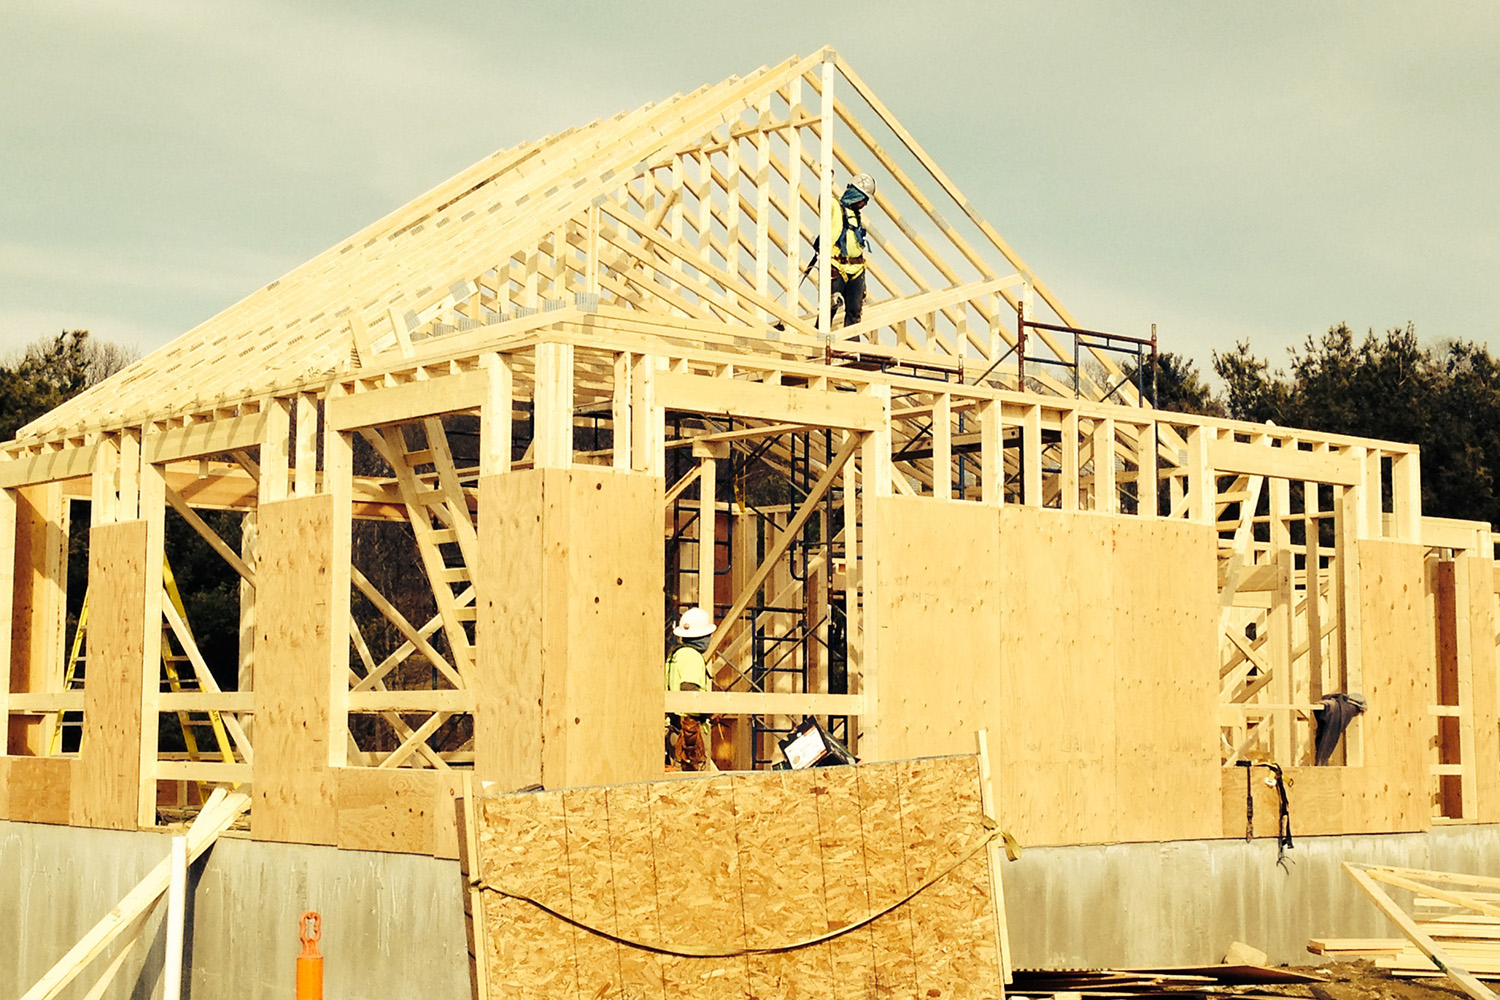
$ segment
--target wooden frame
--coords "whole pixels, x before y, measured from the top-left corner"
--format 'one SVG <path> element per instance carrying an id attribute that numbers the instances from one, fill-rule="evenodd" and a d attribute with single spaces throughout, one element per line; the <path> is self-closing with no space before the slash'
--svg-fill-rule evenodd
<path id="1" fill-rule="evenodd" d="M 866 758 L 967 749 L 972 727 L 1019 734 L 995 765 L 1008 775 L 1029 752 L 1069 783 L 1095 827 L 1032 829 L 1040 840 L 1150 834 L 1150 815 L 1103 820 L 1157 772 L 1121 777 L 1108 752 L 1189 754 L 1194 806 L 1170 835 L 1218 835 L 1221 788 L 1211 766 L 1215 741 L 1229 736 L 1221 764 L 1250 751 L 1301 764 L 1314 705 L 1325 692 L 1389 686 L 1432 666 L 1414 646 L 1397 673 L 1364 668 L 1389 597 L 1376 566 L 1411 576 L 1429 547 L 1461 551 L 1471 562 L 1452 619 L 1465 627 L 1462 697 L 1432 704 L 1462 721 L 1462 818 L 1500 812 L 1500 792 L 1479 779 L 1494 756 L 1495 693 L 1474 682 L 1495 645 L 1478 607 L 1493 597 L 1488 530 L 1422 518 L 1419 451 L 1411 445 L 1156 411 L 1134 397 L 1103 403 L 1090 379 L 1021 372 L 1014 316 L 1068 328 L 1074 319 L 837 53 L 826 50 L 490 157 L 29 426 L 0 449 L 1 602 L 11 602 L 10 683 L 0 690 L 15 788 L 66 787 L 68 822 L 124 826 L 153 823 L 162 786 L 254 782 L 257 837 L 444 851 L 443 802 L 463 772 L 511 786 L 625 780 L 658 774 L 656 727 L 668 711 L 726 715 L 724 762 L 764 766 L 802 715 L 819 716 Z M 157 580 L 165 517 L 180 518 L 219 556 L 242 597 L 237 663 L 210 664 Z M 1150 723 L 1039 750 L 1009 711 L 1042 693 L 1020 670 L 1029 660 L 1076 675 L 1066 689 L 1089 704 L 1188 705 L 1193 735 L 1176 747 Z M 803 281 L 816 246 L 827 247 L 840 183 L 860 171 L 876 176 L 866 319 L 834 330 L 826 275 Z M 657 638 L 671 618 L 695 603 L 714 613 L 716 692 L 662 694 Z M 65 597 L 87 585 L 128 611 L 99 632 L 105 662 L 80 692 L 64 685 Z M 227 754 L 170 754 L 155 746 L 151 719 L 162 712 L 210 714 L 225 727 Z M 1407 776 L 1410 755 L 1379 734 L 1373 714 L 1347 736 L 1344 767 Z M 948 747 L 942 706 L 923 701 L 927 662 L 960 653 L 964 732 Z M 90 581 L 66 579 L 67 507 L 89 502 L 98 558 Z M 92 742 L 79 758 L 52 752 L 48 719 L 81 709 Z M 199 691 L 158 690 L 163 629 L 203 684 Z M 1071 365 L 1074 345 L 1043 328 L 1031 348 Z M 208 509 L 245 518 L 240 546 L 214 533 Z M 1020 781 L 997 810 L 1025 810 L 1050 792 Z M 1219 650 L 1218 674 L 1156 648 Z M 1123 649 L 1103 667 L 1067 629 Z M 379 802 L 398 790 L 419 802 L 404 820 Z M 1411 826 L 1370 807 L 1347 824 Z M 951 639 L 919 631 L 941 612 Z M 363 539 L 397 538 L 378 559 Z M 8 795 L 10 817 L 36 812 Z"/>

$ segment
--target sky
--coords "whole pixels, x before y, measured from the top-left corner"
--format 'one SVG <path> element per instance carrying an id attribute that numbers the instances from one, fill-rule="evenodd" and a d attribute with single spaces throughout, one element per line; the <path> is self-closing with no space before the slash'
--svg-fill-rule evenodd
<path id="1" fill-rule="evenodd" d="M 501 149 L 833 44 L 1083 326 L 1144 337 L 1155 322 L 1163 346 L 1210 368 L 1212 354 L 1243 340 L 1281 366 L 1288 348 L 1343 322 L 1359 333 L 1413 324 L 1423 341 L 1472 340 L 1500 349 L 1500 3 L 1347 0 L 1217 3 L 1081 0 L 1023 2 L 704 3 L 217 0 L 49 0 L 0 10 L 0 357 L 67 328 L 150 352 L 496 149 Z"/>

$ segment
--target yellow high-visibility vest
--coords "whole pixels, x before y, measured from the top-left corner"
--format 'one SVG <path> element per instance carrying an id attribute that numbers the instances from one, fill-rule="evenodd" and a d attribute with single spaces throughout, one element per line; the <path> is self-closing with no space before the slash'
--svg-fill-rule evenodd
<path id="1" fill-rule="evenodd" d="M 681 690 L 684 683 L 697 684 L 699 689 L 706 691 L 711 689 L 711 683 L 706 662 L 702 654 L 693 647 L 684 645 L 672 651 L 665 664 L 665 688 L 672 691 Z"/>
<path id="2" fill-rule="evenodd" d="M 858 210 L 840 204 L 842 212 L 842 225 L 839 233 L 834 242 L 834 253 L 832 257 L 832 264 L 846 278 L 857 277 L 866 267 L 863 239 L 864 230 Z"/>

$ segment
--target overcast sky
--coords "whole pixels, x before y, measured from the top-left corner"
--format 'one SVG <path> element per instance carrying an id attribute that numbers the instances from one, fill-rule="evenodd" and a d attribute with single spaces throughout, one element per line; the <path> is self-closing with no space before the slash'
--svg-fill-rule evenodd
<path id="1" fill-rule="evenodd" d="M 1207 364 L 1240 338 L 1281 364 L 1285 348 L 1342 321 L 1361 332 L 1414 323 L 1422 339 L 1462 338 L 1500 345 L 1500 3 L 1384 2 L 1002 2 L 714 3 L 183 0 L 51 0 L 6 4 L 0 15 L 0 353 L 71 327 L 150 351 L 491 152 L 833 43 L 1084 326 L 1143 336 L 1155 321 L 1164 346 Z"/>

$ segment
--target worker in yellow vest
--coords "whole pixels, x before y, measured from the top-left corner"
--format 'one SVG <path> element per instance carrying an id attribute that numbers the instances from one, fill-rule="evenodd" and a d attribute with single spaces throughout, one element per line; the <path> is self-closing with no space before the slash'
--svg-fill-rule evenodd
<path id="1" fill-rule="evenodd" d="M 711 678 L 704 654 L 715 628 L 710 613 L 701 607 L 691 607 L 684 612 L 671 632 L 679 641 L 671 650 L 665 662 L 665 684 L 668 691 L 711 691 Z M 709 758 L 710 729 L 704 724 L 707 717 L 692 715 L 668 715 L 667 762 L 685 771 L 705 770 Z"/>
<path id="2" fill-rule="evenodd" d="M 856 325 L 861 321 L 865 289 L 866 254 L 872 247 L 860 214 L 874 193 L 876 183 L 869 174 L 860 174 L 849 183 L 840 198 L 839 227 L 833 243 L 833 251 L 830 261 L 831 295 L 842 298 L 845 328 Z M 830 315 L 830 323 L 837 309 L 836 303 Z"/>

